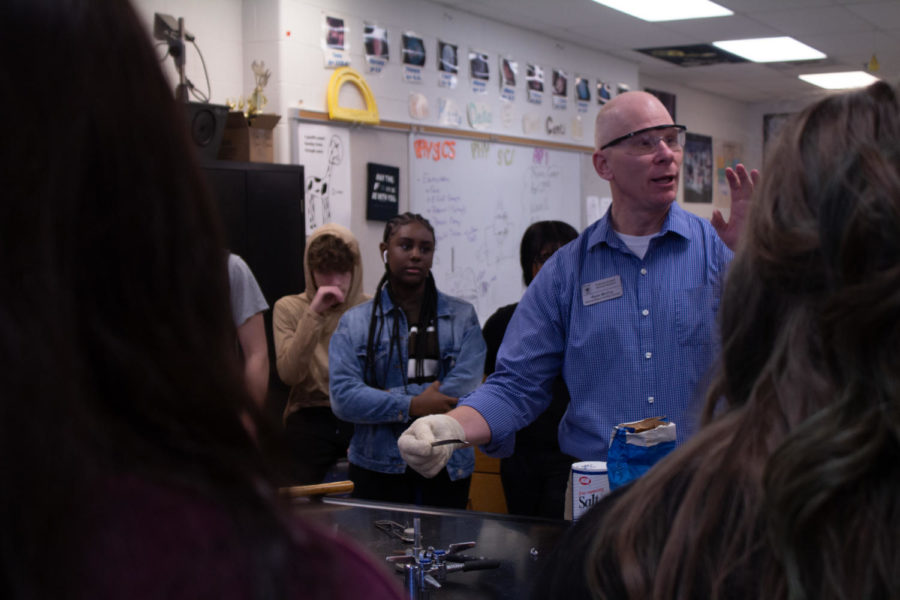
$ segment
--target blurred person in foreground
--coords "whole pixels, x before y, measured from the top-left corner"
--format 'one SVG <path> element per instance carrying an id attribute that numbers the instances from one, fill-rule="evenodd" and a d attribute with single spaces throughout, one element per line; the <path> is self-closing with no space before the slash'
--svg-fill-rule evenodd
<path id="1" fill-rule="evenodd" d="M 390 577 L 349 543 L 291 516 L 280 504 L 261 452 L 268 428 L 244 384 L 234 344 L 224 241 L 188 140 L 183 107 L 175 103 L 145 29 L 125 0 L 10 0 L 0 15 L 0 50 L 7 58 L 0 69 L 0 111 L 9 117 L 0 152 L 3 164 L 0 216 L 0 467 L 5 478 L 0 493 L 0 596 L 11 599 L 52 598 L 130 599 L 400 598 Z M 258 434 L 257 442 L 241 422 L 243 414 Z M 23 48 L 41 48 L 24 58 Z"/>
<path id="2" fill-rule="evenodd" d="M 613 493 L 579 520 L 547 567 L 535 591 L 534 598 L 851 598 L 884 599 L 900 597 L 900 242 L 900 106 L 895 88 L 878 82 L 865 90 L 831 96 L 812 105 L 791 120 L 770 152 L 766 172 L 726 282 L 720 311 L 723 349 L 718 373 L 707 393 L 703 427 L 691 440 L 634 483 Z"/>

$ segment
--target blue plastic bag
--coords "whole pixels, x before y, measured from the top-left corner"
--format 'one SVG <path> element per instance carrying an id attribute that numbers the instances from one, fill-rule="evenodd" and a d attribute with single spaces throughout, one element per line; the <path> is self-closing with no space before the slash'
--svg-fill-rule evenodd
<path id="1" fill-rule="evenodd" d="M 641 476 L 675 447 L 676 425 L 667 421 L 665 417 L 653 417 L 636 422 L 619 424 L 615 427 L 607 457 L 607 464 L 610 489 L 613 490 Z"/>

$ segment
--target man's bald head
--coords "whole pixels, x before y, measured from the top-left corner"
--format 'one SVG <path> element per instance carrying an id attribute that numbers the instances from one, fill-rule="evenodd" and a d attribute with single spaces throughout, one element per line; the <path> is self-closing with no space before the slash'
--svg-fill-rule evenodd
<path id="1" fill-rule="evenodd" d="M 665 107 L 655 95 L 641 91 L 630 91 L 619 95 L 610 100 L 598 113 L 595 123 L 595 151 L 599 150 L 601 146 L 616 138 L 641 128 L 659 125 L 672 124 L 673 120 Z"/>

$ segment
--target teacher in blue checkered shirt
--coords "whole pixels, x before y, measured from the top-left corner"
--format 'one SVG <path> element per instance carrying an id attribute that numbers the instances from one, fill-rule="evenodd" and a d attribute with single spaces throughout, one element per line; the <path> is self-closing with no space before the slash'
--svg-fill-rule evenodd
<path id="1" fill-rule="evenodd" d="M 674 123 L 666 108 L 651 94 L 634 91 L 617 96 L 603 107 L 596 118 L 594 168 L 611 187 L 612 203 L 608 213 L 552 256 L 526 291 L 513 316 L 499 350 L 496 371 L 478 389 L 461 399 L 458 407 L 448 413 L 419 418 L 398 441 L 405 461 L 427 477 L 441 469 L 454 446 L 430 446 L 435 439 L 459 438 L 481 446 L 490 455 L 505 456 L 513 452 L 514 433 L 534 420 L 550 404 L 552 381 L 562 373 L 572 399 L 559 428 L 560 450 L 582 460 L 606 460 L 611 433 L 617 424 L 662 415 L 676 423 L 679 443 L 694 433 L 706 375 L 718 352 L 716 317 L 723 283 L 759 173 L 740 166 L 726 171 L 733 203 L 727 223 L 717 210 L 710 223 L 685 211 L 675 202 L 684 150 L 685 127 Z"/>

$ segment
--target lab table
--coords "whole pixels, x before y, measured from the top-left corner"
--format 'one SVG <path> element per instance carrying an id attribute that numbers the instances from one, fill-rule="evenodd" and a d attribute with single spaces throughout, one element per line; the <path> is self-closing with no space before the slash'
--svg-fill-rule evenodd
<path id="1" fill-rule="evenodd" d="M 403 553 L 414 546 L 376 527 L 375 521 L 392 521 L 412 530 L 416 516 L 420 521 L 421 546 L 425 548 L 446 549 L 453 543 L 476 542 L 475 546 L 463 551 L 467 556 L 499 561 L 499 568 L 448 573 L 440 589 L 431 588 L 429 598 L 433 600 L 519 600 L 527 598 L 534 578 L 569 525 L 568 521 L 389 503 L 332 497 L 319 500 L 298 502 L 297 509 L 305 518 L 349 537 L 368 550 L 375 560 L 384 561 L 389 556 Z M 397 571 L 398 584 L 404 585 L 404 573 Z"/>

